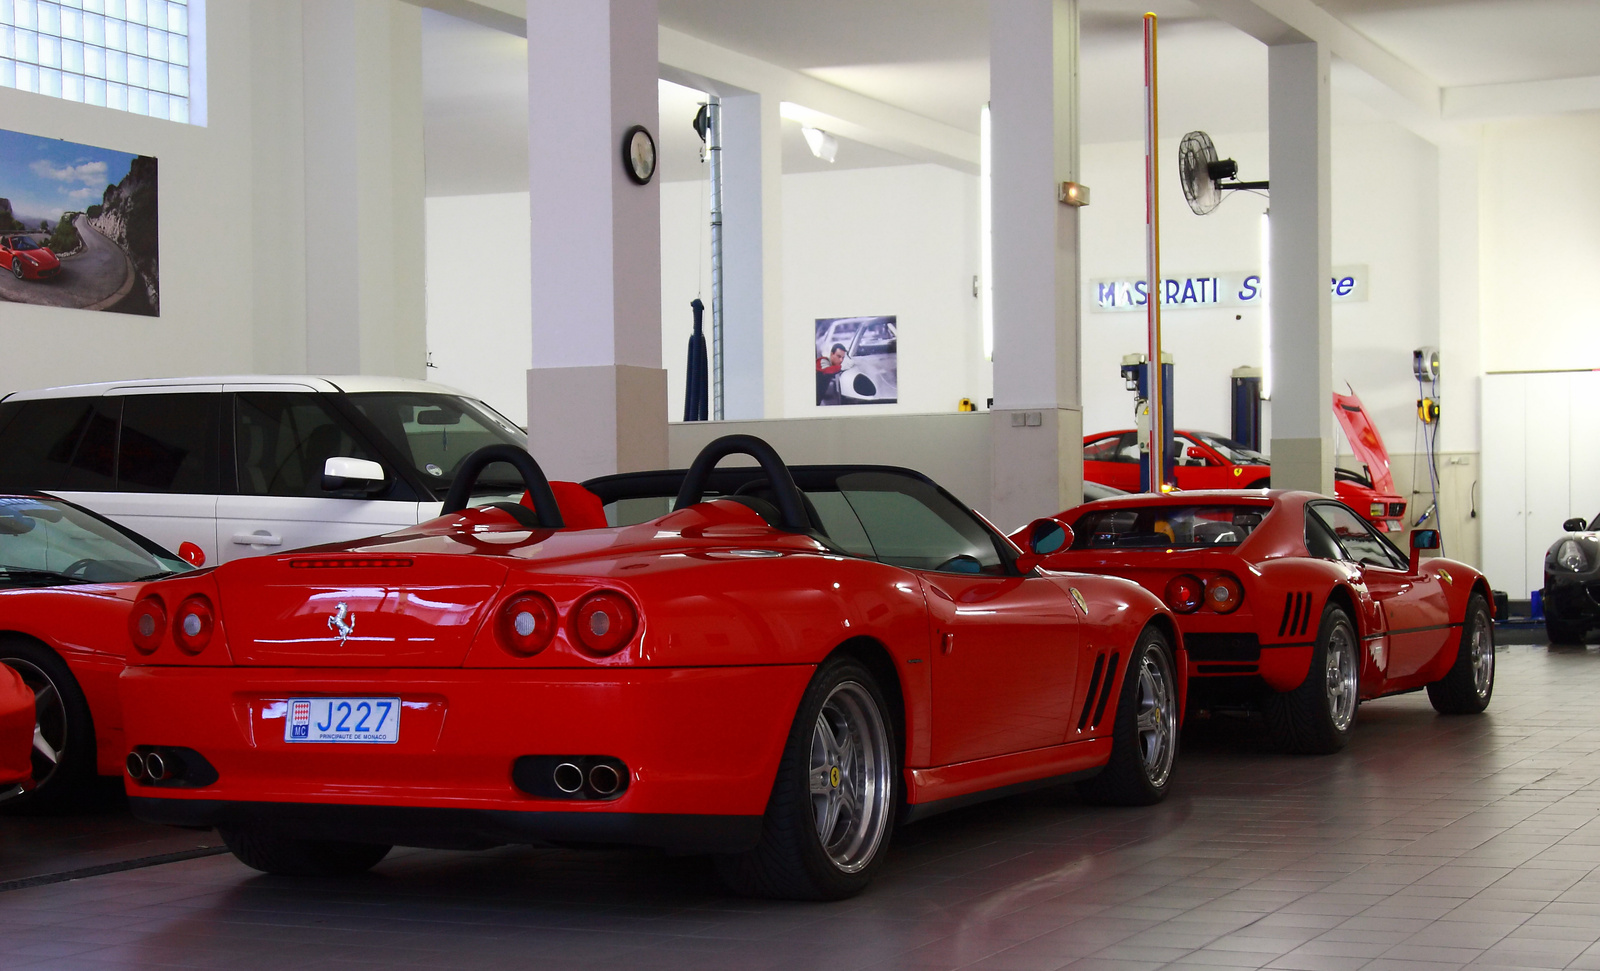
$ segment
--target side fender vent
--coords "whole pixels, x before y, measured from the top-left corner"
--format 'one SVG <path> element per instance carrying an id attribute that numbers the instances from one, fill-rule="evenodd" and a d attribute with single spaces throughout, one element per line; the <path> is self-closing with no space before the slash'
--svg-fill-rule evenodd
<path id="1" fill-rule="evenodd" d="M 1082 711 L 1076 727 L 1081 731 L 1086 728 L 1088 721 L 1105 668 L 1106 655 L 1101 651 L 1096 658 L 1088 688 L 1086 692 Z"/>
<path id="2" fill-rule="evenodd" d="M 1115 675 L 1120 655 L 1119 653 L 1113 652 L 1110 657 L 1101 687 L 1100 696 L 1095 708 L 1091 727 L 1098 727 L 1101 723 L 1106 710 L 1113 687 L 1117 679 Z"/>
<path id="3" fill-rule="evenodd" d="M 1298 637 L 1307 635 L 1312 615 L 1313 594 L 1309 592 L 1295 592 L 1286 594 L 1284 611 L 1279 630 L 1279 637 Z"/>

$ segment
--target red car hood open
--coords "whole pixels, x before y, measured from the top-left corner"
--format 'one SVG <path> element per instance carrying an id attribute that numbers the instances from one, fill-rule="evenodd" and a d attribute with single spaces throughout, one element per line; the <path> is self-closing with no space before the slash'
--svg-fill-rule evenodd
<path id="1" fill-rule="evenodd" d="M 1388 495 L 1397 495 L 1390 469 L 1389 455 L 1378 431 L 1357 396 L 1353 393 L 1346 395 L 1333 393 L 1334 413 L 1347 438 L 1356 457 L 1366 466 L 1376 492 Z"/>

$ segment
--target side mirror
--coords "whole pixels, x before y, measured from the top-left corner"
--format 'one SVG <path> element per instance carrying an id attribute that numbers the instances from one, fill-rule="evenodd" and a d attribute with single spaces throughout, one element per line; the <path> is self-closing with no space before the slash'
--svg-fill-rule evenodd
<path id="1" fill-rule="evenodd" d="M 320 485 L 322 489 L 329 492 L 340 492 L 353 490 L 368 493 L 381 489 L 386 482 L 386 472 L 379 462 L 348 457 L 337 456 L 326 459 Z"/>
<path id="2" fill-rule="evenodd" d="M 1066 566 L 1058 555 L 1070 549 L 1074 536 L 1071 526 L 1063 520 L 1055 518 L 1040 518 L 1009 536 L 1024 552 L 1016 564 L 1019 571 L 1026 573 L 1037 567 L 1053 570 L 1065 570 Z"/>
<path id="3" fill-rule="evenodd" d="M 1588 524 L 1582 517 L 1575 517 L 1565 521 L 1562 526 L 1564 532 L 1581 532 L 1588 530 Z"/>
<path id="4" fill-rule="evenodd" d="M 1435 529 L 1414 530 L 1410 535 L 1410 572 L 1416 573 L 1420 560 L 1420 553 L 1425 550 L 1436 550 L 1440 548 L 1441 544 L 1440 532 Z"/>

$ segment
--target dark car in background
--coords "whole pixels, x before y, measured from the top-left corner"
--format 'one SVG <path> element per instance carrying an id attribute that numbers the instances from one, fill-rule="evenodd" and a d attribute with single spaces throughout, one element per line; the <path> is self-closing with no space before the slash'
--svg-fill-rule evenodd
<path id="1" fill-rule="evenodd" d="M 1591 520 L 1571 518 L 1563 524 L 1564 533 L 1548 549 L 1545 557 L 1542 599 L 1547 633 L 1550 641 L 1557 644 L 1581 644 L 1589 632 L 1600 627 L 1600 514 Z"/>

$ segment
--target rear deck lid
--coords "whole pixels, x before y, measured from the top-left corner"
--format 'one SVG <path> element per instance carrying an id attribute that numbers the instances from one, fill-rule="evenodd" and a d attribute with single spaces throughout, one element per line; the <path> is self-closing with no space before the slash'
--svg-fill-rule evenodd
<path id="1" fill-rule="evenodd" d="M 474 636 L 507 577 L 507 567 L 491 559 L 460 555 L 325 553 L 306 553 L 238 560 L 216 570 L 221 610 L 234 663 L 250 666 L 337 667 L 453 667 L 462 665 Z"/>

